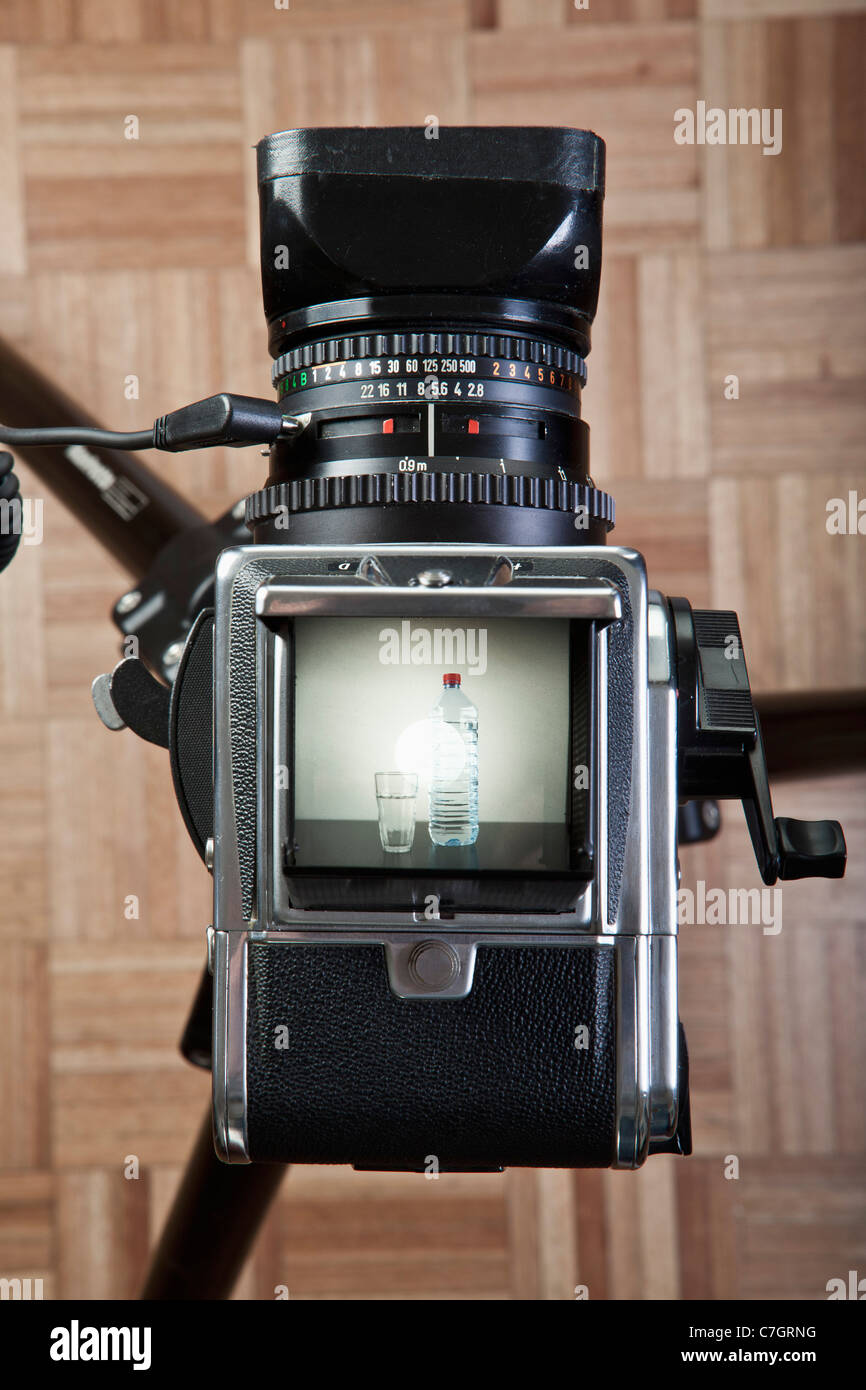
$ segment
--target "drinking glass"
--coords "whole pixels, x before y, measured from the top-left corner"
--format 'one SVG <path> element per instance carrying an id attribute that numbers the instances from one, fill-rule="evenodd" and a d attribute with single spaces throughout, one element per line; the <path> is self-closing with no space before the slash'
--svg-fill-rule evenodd
<path id="1" fill-rule="evenodd" d="M 418 774 L 395 772 L 375 773 L 375 783 L 380 841 L 384 851 L 395 853 L 406 853 L 412 848 L 415 826 L 415 810 L 418 785 Z"/>

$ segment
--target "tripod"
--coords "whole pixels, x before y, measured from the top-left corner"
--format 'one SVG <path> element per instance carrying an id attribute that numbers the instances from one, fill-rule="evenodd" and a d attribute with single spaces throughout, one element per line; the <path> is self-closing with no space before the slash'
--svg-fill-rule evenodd
<path id="1" fill-rule="evenodd" d="M 113 617 L 122 632 L 136 637 L 141 658 L 168 683 L 173 679 L 186 635 L 200 611 L 211 604 L 214 565 L 221 549 L 250 541 L 237 507 L 212 522 L 131 454 L 109 447 L 91 446 L 72 454 L 56 448 L 25 446 L 17 450 L 35 473 L 133 578 L 133 587 L 116 602 Z M 140 1296 L 147 1300 L 203 1300 L 227 1298 L 286 1171 L 284 1164 L 223 1165 L 214 1154 L 209 1113 L 202 1125 Z M 864 691 L 771 696 L 757 701 L 769 770 L 774 776 L 813 775 L 866 766 L 866 728 L 863 721 Z M 97 424 L 11 349 L 0 342 L 0 417 L 12 426 Z M 180 1044 L 182 1053 L 194 1066 L 211 1067 L 212 978 L 205 968 Z M 716 803 L 690 802 L 679 810 L 680 844 L 711 838 L 720 828 Z"/>

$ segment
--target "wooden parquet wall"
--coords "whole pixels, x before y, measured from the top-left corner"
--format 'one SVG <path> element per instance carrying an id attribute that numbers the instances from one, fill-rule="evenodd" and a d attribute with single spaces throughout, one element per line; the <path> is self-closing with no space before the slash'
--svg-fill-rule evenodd
<path id="1" fill-rule="evenodd" d="M 309 124 L 529 123 L 592 126 L 608 141 L 605 267 L 586 401 L 595 478 L 618 498 L 617 541 L 644 551 L 656 587 L 740 612 L 753 685 L 762 691 L 866 684 L 865 537 L 827 534 L 826 501 L 864 491 L 866 23 L 863 0 L 592 0 L 585 11 L 564 0 L 297 0 L 286 10 L 240 0 L 3 0 L 0 28 L 0 330 L 112 427 L 138 428 L 169 407 L 220 389 L 267 395 L 269 374 L 256 264 L 254 140 L 276 128 Z M 839 816 L 848 831 L 850 867 L 845 883 L 786 886 L 782 933 L 695 925 L 682 933 L 682 1010 L 691 1043 L 696 1154 L 689 1161 L 655 1158 L 640 1174 L 510 1171 L 506 1175 L 423 1178 L 309 1169 L 292 1172 L 237 1293 L 266 1299 L 283 1283 L 295 1298 L 571 1298 L 578 1283 L 594 1298 L 824 1298 L 828 1279 L 866 1268 L 864 1060 L 864 778 L 853 775 L 777 789 L 779 813 Z M 49 496 L 42 545 L 26 547 L 0 582 L 0 1275 L 43 1277 L 46 1297 L 133 1297 L 207 1098 L 207 1078 L 181 1063 L 176 1043 L 201 965 L 210 885 L 182 829 L 161 751 L 101 728 L 90 705 L 89 681 L 116 661 L 117 638 L 106 614 L 127 580 Z M 674 143 L 674 111 L 696 105 L 783 108 L 783 150 Z M 213 516 L 259 483 L 259 461 L 252 452 L 154 460 Z M 756 886 L 758 879 L 739 811 L 731 809 L 718 842 L 683 854 L 684 884 Z M 140 919 L 124 918 L 126 895 L 139 896 Z M 127 375 L 139 377 L 140 399 L 124 399 Z M 122 1176 L 130 1154 L 142 1164 L 137 1182 Z M 140 120 L 138 141 L 123 138 L 128 114 Z M 725 1156 L 739 1158 L 739 1179 L 725 1179 Z M 739 399 L 725 399 L 728 376 L 739 377 Z"/>

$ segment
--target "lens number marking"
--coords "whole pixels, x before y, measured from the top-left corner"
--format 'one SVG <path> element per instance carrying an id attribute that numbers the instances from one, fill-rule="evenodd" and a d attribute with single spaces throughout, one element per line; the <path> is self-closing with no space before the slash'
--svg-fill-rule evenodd
<path id="1" fill-rule="evenodd" d="M 405 398 L 408 392 L 429 399 L 446 399 L 453 396 L 479 398 L 485 395 L 484 379 L 543 388 L 572 394 L 580 390 L 581 380 L 571 373 L 556 368 L 499 359 L 485 359 L 480 363 L 474 358 L 414 358 L 369 359 L 327 364 L 297 370 L 280 379 L 278 386 L 281 397 L 309 388 L 349 381 L 361 386 L 361 399 L 388 399 L 394 390 L 397 396 Z M 425 376 L 437 376 L 435 384 L 417 378 L 422 370 Z M 391 378 L 390 382 L 380 380 L 386 375 Z M 393 380 L 402 373 L 403 380 Z M 415 376 L 415 387 L 410 383 Z"/>

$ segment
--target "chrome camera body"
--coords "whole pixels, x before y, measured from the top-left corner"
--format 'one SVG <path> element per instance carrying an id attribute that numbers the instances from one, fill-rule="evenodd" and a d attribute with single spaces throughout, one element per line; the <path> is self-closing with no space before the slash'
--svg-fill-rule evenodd
<path id="1" fill-rule="evenodd" d="M 214 834 L 214 1107 L 216 1148 L 225 1161 L 244 1162 L 260 1156 L 250 1134 L 251 1091 L 262 1090 L 261 1067 L 281 1068 L 291 1057 L 296 999 L 284 998 L 284 1044 L 265 1038 L 274 1059 L 251 1045 L 274 1021 L 251 983 L 251 954 L 319 951 L 326 971 L 341 968 L 335 947 L 362 948 L 411 1028 L 411 1006 L 423 1002 L 423 1027 L 438 1009 L 449 1030 L 446 1044 L 433 1023 L 429 1061 L 435 1068 L 437 1046 L 462 1047 L 453 1022 L 475 987 L 477 961 L 488 951 L 590 952 L 604 957 L 607 997 L 584 1017 L 575 998 L 572 1017 L 559 1020 L 558 1077 L 580 1068 L 603 1046 L 614 1092 L 604 1099 L 612 1120 L 591 1161 L 634 1169 L 656 1148 L 687 1151 L 688 1120 L 677 1012 L 677 688 L 670 613 L 665 598 L 648 588 L 643 558 L 632 549 L 590 547 L 392 546 L 250 546 L 224 551 L 217 569 L 214 638 L 215 829 Z M 503 870 L 495 848 L 508 833 L 494 834 L 486 857 L 483 816 L 477 845 L 452 851 L 420 841 L 415 864 L 394 869 L 386 852 L 373 850 L 365 864 L 339 865 L 342 847 L 338 831 L 328 854 L 303 865 L 297 801 L 302 773 L 295 755 L 299 625 L 332 621 L 373 624 L 388 632 L 408 622 L 454 633 L 460 622 L 491 626 L 510 650 L 521 632 L 568 631 L 566 740 L 561 821 L 548 827 L 524 827 L 524 859 Z M 421 1167 L 432 1152 L 441 1168 L 486 1166 L 440 1144 L 433 1120 L 423 1152 L 407 1152 L 400 1166 Z M 349 1057 L 376 1021 L 360 1007 L 342 1018 Z M 507 760 L 510 738 L 482 725 L 490 766 Z M 349 1118 L 344 1148 L 323 1151 L 319 1161 L 354 1161 Z M 470 1077 L 476 1062 L 471 1029 L 456 1064 Z M 564 856 L 536 848 L 552 836 L 567 847 Z M 582 1115 L 574 1113 L 575 1163 L 580 1161 Z M 380 674 L 381 703 L 388 703 L 390 671 Z M 354 677 L 334 654 L 343 680 L 351 691 Z M 375 1154 L 360 1153 L 356 1166 L 374 1166 Z M 406 1076 L 406 1087 L 424 1087 L 424 1076 Z M 506 1145 L 489 1166 L 510 1161 Z M 507 1039 L 502 1035 L 502 1067 L 508 1071 Z M 378 1089 L 359 1074 L 369 1098 Z M 509 1097 L 500 1097 L 508 1126 Z M 289 1103 L 285 1131 L 294 1127 Z"/>

